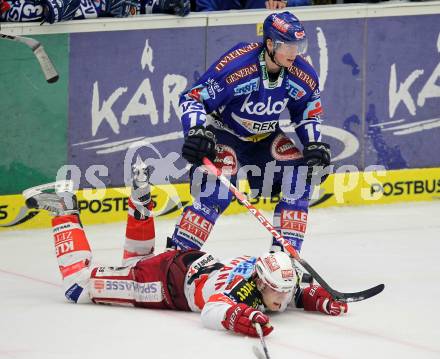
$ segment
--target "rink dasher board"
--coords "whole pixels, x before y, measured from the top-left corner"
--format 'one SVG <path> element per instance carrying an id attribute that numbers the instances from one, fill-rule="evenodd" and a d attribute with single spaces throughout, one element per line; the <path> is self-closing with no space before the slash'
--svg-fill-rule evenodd
<path id="1" fill-rule="evenodd" d="M 440 199 L 440 168 L 426 168 L 371 172 L 353 172 L 349 174 L 338 173 L 329 176 L 325 183 L 315 189 L 311 203 L 313 208 L 320 208 L 338 206 L 387 204 L 411 201 L 431 201 Z M 127 219 L 129 188 L 121 187 L 117 188 L 78 190 L 77 195 L 81 212 L 81 218 L 84 224 L 98 224 L 122 221 Z M 46 211 L 28 210 L 24 208 L 24 198 L 20 195 L 0 196 L 0 226 L 4 226 L 15 221 L 21 210 L 26 212 L 24 220 L 19 223 L 5 227 L 0 227 L 0 230 L 42 228 L 50 227 L 51 217 Z M 188 183 L 181 184 L 154 186 L 152 193 L 152 197 L 155 204 L 155 211 L 160 213 L 158 218 L 177 218 L 181 213 L 182 207 L 192 202 Z M 280 198 L 255 198 L 250 201 L 262 210 L 272 211 Z M 228 215 L 245 212 L 246 208 L 234 200 L 224 213 Z M 247 192 L 249 188 L 247 181 L 241 181 L 239 186 L 241 191 Z M 180 200 L 180 205 L 169 199 L 177 195 Z"/>
<path id="2" fill-rule="evenodd" d="M 143 135 L 145 141 L 153 141 L 163 155 L 180 151 L 183 136 L 176 106 L 178 94 L 206 69 L 217 56 L 238 41 L 261 41 L 261 21 L 269 11 L 251 11 L 192 14 L 186 19 L 163 15 L 145 16 L 122 19 L 96 19 L 42 26 L 31 24 L 4 24 L 2 29 L 22 31 L 46 31 L 50 35 L 37 36 L 53 59 L 60 74 L 58 83 L 47 87 L 33 55 L 15 44 L 2 44 L 3 90 L 16 93 L 4 101 L 6 110 L 0 117 L 4 132 L 14 134 L 4 139 L 0 151 L 6 154 L 0 162 L 0 193 L 9 194 L 18 193 L 25 188 L 54 179 L 60 167 L 67 163 L 77 165 L 83 174 L 97 164 L 107 166 L 109 174 L 105 184 L 109 187 L 123 187 L 121 164 L 124 158 L 124 147 Z M 310 27 L 309 56 L 320 76 L 324 113 L 323 140 L 331 145 L 333 163 L 337 166 L 351 164 L 363 171 L 367 166 L 379 163 L 393 169 L 408 168 L 440 167 L 440 158 L 426 155 L 440 151 L 437 132 L 440 127 L 438 112 L 440 98 L 433 89 L 440 67 L 438 61 L 439 32 L 437 26 L 440 18 L 439 1 L 414 5 L 399 2 L 390 4 L 308 7 L 291 9 Z M 398 94 L 402 83 L 410 85 L 411 102 Z M 105 102 L 115 117 L 102 116 Z M 41 143 L 45 143 L 49 158 L 39 150 Z M 408 39 L 405 46 L 393 46 L 401 43 L 400 38 Z M 180 158 L 177 167 L 181 168 L 186 163 Z M 418 102 L 413 114 L 409 105 Z M 409 53 L 417 53 L 417 58 L 410 58 Z M 186 182 L 187 176 L 174 181 Z M 56 34 L 71 29 L 72 33 Z M 90 44 L 98 45 L 90 52 Z M 82 180 L 80 187 L 89 186 Z M 178 27 L 180 31 L 168 31 Z M 22 121 L 10 121 L 16 117 Z"/>

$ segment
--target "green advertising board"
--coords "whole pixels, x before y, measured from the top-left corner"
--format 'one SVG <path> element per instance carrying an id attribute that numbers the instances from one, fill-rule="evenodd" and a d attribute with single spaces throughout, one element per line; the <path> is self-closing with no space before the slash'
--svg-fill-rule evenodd
<path id="1" fill-rule="evenodd" d="M 36 36 L 34 38 L 41 42 L 60 75 L 58 82 L 51 84 L 47 83 L 37 61 L 29 47 L 22 44 L 4 40 L 0 41 L 0 101 L 1 105 L 0 116 L 1 137 L 0 142 L 0 194 L 20 193 L 25 188 L 54 180 L 59 167 L 65 164 L 67 156 L 68 73 L 69 69 L 68 52 L 68 34 Z"/>

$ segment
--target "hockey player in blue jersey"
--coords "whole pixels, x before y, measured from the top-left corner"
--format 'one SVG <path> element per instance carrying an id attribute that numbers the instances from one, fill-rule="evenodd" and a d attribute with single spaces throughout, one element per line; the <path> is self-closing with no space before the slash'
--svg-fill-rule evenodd
<path id="1" fill-rule="evenodd" d="M 180 249 L 199 249 L 207 239 L 216 221 L 232 200 L 232 196 L 219 181 L 207 175 L 200 166 L 204 157 L 208 158 L 229 177 L 232 183 L 236 183 L 237 176 L 247 169 L 247 176 L 253 194 L 268 196 L 283 193 L 274 211 L 274 225 L 289 242 L 300 252 L 306 229 L 311 180 L 316 181 L 315 172 L 330 165 L 330 149 L 328 144 L 322 142 L 320 129 L 322 108 L 317 74 L 313 68 L 301 55 L 306 51 L 307 40 L 303 25 L 291 12 L 270 14 L 263 23 L 263 43 L 239 43 L 221 56 L 193 86 L 181 95 L 180 103 L 184 140 L 182 156 L 193 165 L 190 172 L 194 201 L 192 205 L 185 207 L 168 245 Z M 280 115 L 286 108 L 292 124 L 303 147 L 301 152 L 293 142 L 279 127 Z M 277 242 L 273 241 L 272 250 L 279 250 Z"/>

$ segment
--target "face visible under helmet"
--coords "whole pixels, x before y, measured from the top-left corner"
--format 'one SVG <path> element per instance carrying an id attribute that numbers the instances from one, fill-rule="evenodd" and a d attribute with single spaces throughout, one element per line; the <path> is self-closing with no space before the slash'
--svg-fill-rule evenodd
<path id="1" fill-rule="evenodd" d="M 297 276 L 292 264 L 290 257 L 285 252 L 278 252 L 274 253 L 267 253 L 257 258 L 255 267 L 258 278 L 265 284 L 275 291 L 284 293 L 288 293 L 292 291 L 297 283 Z"/>
<path id="2" fill-rule="evenodd" d="M 267 51 L 266 39 L 270 38 L 274 44 L 274 52 L 284 44 L 287 46 L 296 46 L 298 55 L 306 52 L 307 48 L 307 40 L 304 28 L 299 19 L 290 12 L 286 11 L 281 13 L 275 13 L 268 16 L 263 23 L 263 37 L 264 45 Z"/>

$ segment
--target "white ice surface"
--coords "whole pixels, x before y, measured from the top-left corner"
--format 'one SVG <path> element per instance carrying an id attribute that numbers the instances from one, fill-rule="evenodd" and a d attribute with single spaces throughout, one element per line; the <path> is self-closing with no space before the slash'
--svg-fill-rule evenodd
<path id="1" fill-rule="evenodd" d="M 440 202 L 347 208 L 312 209 L 309 219 L 308 235 L 301 254 L 338 290 L 349 291 L 359 290 L 385 282 L 385 291 L 375 298 L 350 305 L 348 315 L 341 317 L 332 317 L 295 310 L 271 316 L 275 331 L 266 339 L 272 359 L 325 358 L 440 358 L 440 281 Z M 251 347 L 259 341 L 230 333 L 213 331 L 203 328 L 197 313 L 152 310 L 133 308 L 70 304 L 65 301 L 61 289 L 61 282 L 54 254 L 50 229 L 43 230 L 0 232 L 0 358 L 40 358 L 44 359 L 91 358 L 143 359 L 154 358 L 222 358 L 255 358 Z M 268 248 L 269 239 L 265 231 L 248 213 L 236 216 L 222 217 L 216 225 L 212 236 L 204 249 L 222 257 L 244 254 L 257 255 Z M 120 262 L 125 223 L 86 227 L 96 263 L 117 266 Z M 165 237 L 172 232 L 174 221 L 160 219 L 157 223 L 157 249 L 163 249 Z"/>

